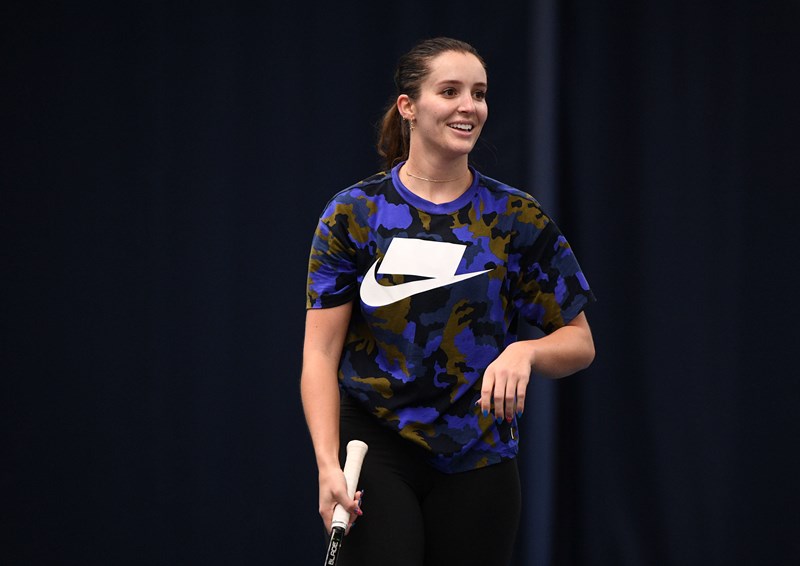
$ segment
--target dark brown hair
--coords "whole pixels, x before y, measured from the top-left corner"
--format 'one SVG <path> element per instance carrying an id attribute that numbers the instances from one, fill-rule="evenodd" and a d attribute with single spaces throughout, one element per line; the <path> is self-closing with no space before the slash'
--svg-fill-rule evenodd
<path id="1" fill-rule="evenodd" d="M 408 158 L 409 146 L 409 127 L 404 121 L 397 108 L 397 97 L 404 94 L 414 101 L 419 95 L 421 85 L 430 72 L 430 61 L 440 54 L 451 51 L 473 54 L 486 69 L 486 64 L 474 47 L 463 41 L 445 37 L 439 37 L 421 41 L 407 53 L 400 57 L 394 76 L 396 95 L 387 106 L 380 127 L 377 150 L 387 168 L 391 168 L 399 162 Z"/>

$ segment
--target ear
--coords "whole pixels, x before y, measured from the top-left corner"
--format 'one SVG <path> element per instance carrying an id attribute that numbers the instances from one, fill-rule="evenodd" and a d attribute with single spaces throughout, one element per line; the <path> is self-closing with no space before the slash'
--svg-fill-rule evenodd
<path id="1" fill-rule="evenodd" d="M 410 121 L 414 119 L 414 113 L 415 111 L 413 102 L 408 95 L 402 94 L 398 96 L 396 104 L 401 117 L 405 119 Z"/>

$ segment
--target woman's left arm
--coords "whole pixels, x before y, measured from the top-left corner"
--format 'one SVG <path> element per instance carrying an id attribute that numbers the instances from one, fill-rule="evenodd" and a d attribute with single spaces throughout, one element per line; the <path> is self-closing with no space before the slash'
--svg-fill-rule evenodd
<path id="1" fill-rule="evenodd" d="M 480 402 L 484 414 L 488 414 L 492 409 L 492 401 L 496 419 L 505 419 L 510 422 L 515 412 L 519 415 L 524 411 L 526 391 L 532 372 L 547 378 L 553 379 L 568 376 L 589 366 L 594 359 L 595 351 L 591 330 L 584 313 L 580 313 L 571 322 L 548 335 L 537 339 L 518 341 L 509 345 L 487 368 L 484 374 Z"/>

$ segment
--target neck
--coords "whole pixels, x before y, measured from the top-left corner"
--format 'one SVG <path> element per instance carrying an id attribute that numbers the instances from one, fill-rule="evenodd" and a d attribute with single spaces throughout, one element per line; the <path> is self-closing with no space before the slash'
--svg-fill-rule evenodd
<path id="1" fill-rule="evenodd" d="M 406 169 L 406 174 L 411 177 L 415 179 L 431 183 L 448 183 L 458 181 L 468 174 L 468 171 L 458 176 L 448 179 L 439 179 L 429 178 L 412 173 Z"/>
<path id="2" fill-rule="evenodd" d="M 469 173 L 468 160 L 466 155 L 457 159 L 450 159 L 445 161 L 434 159 L 417 158 L 412 150 L 403 168 L 406 174 L 418 180 L 430 183 L 442 183 L 462 181 Z"/>
<path id="3" fill-rule="evenodd" d="M 455 200 L 467 190 L 472 182 L 472 175 L 465 161 L 455 166 L 443 168 L 427 166 L 416 167 L 414 163 L 409 160 L 401 168 L 399 172 L 402 182 L 411 192 L 424 199 L 435 204 L 441 204 Z"/>

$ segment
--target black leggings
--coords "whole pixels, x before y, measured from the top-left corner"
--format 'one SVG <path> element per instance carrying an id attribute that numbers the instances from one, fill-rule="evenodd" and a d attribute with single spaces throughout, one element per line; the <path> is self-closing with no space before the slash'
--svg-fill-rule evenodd
<path id="1" fill-rule="evenodd" d="M 505 565 L 510 563 L 520 515 L 521 499 L 517 460 L 510 460 L 476 470 L 452 474 L 441 473 L 426 463 L 424 451 L 383 426 L 343 394 L 340 431 L 343 462 L 347 441 L 354 439 L 364 440 L 369 447 L 362 469 L 358 488 L 364 491 L 362 507 L 363 513 L 343 542 L 339 566 L 462 566 L 494 564 Z"/>

